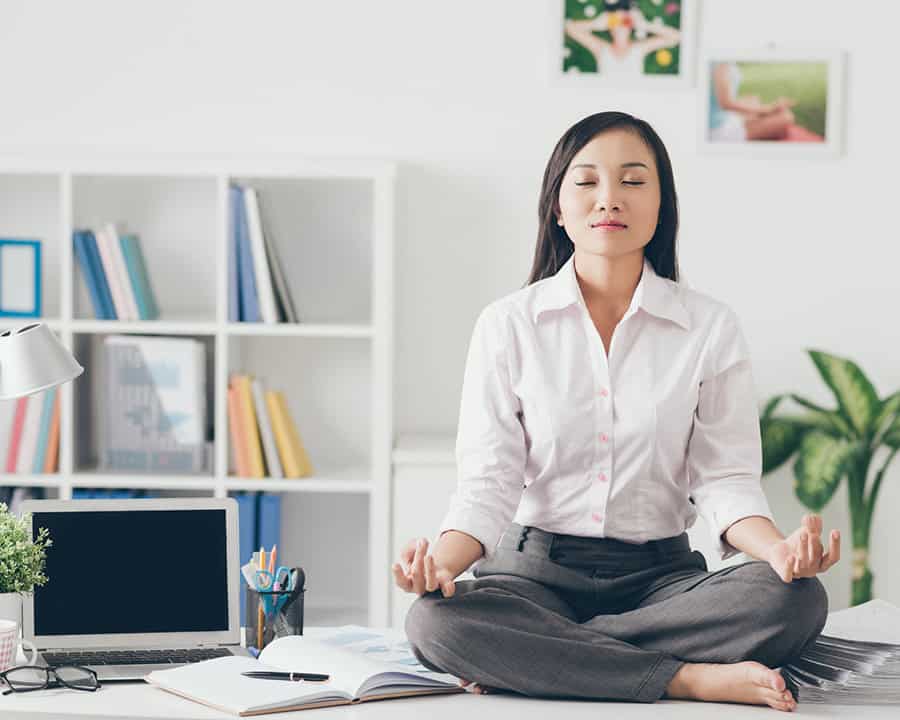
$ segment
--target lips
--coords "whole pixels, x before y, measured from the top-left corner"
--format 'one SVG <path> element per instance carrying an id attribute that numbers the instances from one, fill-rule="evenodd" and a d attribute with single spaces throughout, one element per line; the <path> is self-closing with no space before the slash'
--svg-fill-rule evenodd
<path id="1" fill-rule="evenodd" d="M 591 225 L 591 228 L 596 228 L 600 227 L 607 228 L 624 228 L 628 226 L 624 224 L 612 221 L 607 221 L 605 222 L 596 223 Z"/>

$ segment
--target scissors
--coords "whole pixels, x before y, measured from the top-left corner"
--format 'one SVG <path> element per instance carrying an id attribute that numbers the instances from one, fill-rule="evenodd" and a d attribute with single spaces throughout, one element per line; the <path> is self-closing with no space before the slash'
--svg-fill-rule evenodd
<path id="1" fill-rule="evenodd" d="M 290 585 L 292 576 L 291 569 L 285 566 L 279 566 L 274 574 L 262 569 L 257 571 L 255 576 L 257 592 L 286 592 L 291 590 Z M 263 601 L 265 612 L 270 615 L 280 607 L 286 599 L 286 597 L 278 597 L 264 596 L 260 598 Z"/>

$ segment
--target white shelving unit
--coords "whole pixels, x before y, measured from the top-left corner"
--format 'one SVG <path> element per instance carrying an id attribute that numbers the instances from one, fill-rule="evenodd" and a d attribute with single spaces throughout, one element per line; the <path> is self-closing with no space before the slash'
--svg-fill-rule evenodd
<path id="1" fill-rule="evenodd" d="M 55 476 L 6 475 L 0 484 L 44 487 L 51 496 L 70 499 L 74 487 L 133 488 L 223 497 L 234 491 L 282 492 L 282 534 L 278 557 L 303 565 L 307 573 L 306 622 L 311 625 L 349 622 L 384 626 L 390 617 L 390 495 L 392 435 L 394 164 L 367 160 L 329 160 L 276 156 L 119 155 L 104 157 L 0 157 L 0 236 L 42 240 L 44 319 L 87 369 L 83 377 L 62 388 L 60 472 Z M 97 419 L 103 411 L 92 369 L 100 375 L 103 338 L 110 334 L 193 336 L 207 343 L 208 406 L 215 462 L 209 474 L 181 476 L 103 473 L 97 470 Z M 253 185 L 259 193 L 266 233 L 275 241 L 301 320 L 298 324 L 233 323 L 227 317 L 228 186 L 233 181 Z M 228 375 L 238 370 L 263 378 L 268 387 L 283 391 L 316 470 L 315 477 L 289 480 L 233 477 L 226 410 Z M 73 251 L 72 231 L 112 220 L 139 234 L 162 317 L 156 322 L 96 321 Z M 29 322 L 0 319 L 2 327 L 19 327 Z"/>

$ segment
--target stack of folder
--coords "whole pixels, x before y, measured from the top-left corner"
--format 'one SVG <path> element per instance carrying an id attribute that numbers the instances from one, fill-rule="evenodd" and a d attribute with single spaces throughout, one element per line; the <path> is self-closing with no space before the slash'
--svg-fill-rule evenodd
<path id="1" fill-rule="evenodd" d="M 231 379 L 228 390 L 228 415 L 233 465 L 238 477 L 302 478 L 312 475 L 313 469 L 297 428 L 289 412 L 283 393 L 279 391 L 265 390 L 262 380 L 245 374 L 234 374 Z"/>
<path id="2" fill-rule="evenodd" d="M 156 320 L 159 316 L 159 310 L 149 277 L 139 238 L 134 234 L 119 234 L 113 223 L 108 223 L 94 230 L 76 230 L 73 235 L 75 255 L 90 296 L 96 318 L 104 320 Z"/>
<path id="3" fill-rule="evenodd" d="M 0 451 L 6 448 L 4 471 L 10 474 L 48 474 L 58 472 L 60 428 L 60 403 L 57 388 L 52 388 L 44 392 L 3 403 L 0 407 Z"/>

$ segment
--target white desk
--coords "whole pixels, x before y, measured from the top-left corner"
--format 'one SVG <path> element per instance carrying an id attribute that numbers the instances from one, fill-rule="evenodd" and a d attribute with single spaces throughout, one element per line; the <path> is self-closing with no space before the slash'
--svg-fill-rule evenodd
<path id="1" fill-rule="evenodd" d="M 254 716 L 276 720 L 314 720 L 320 716 L 329 720 L 418 720 L 425 715 L 430 720 L 459 720 L 463 718 L 489 718 L 497 720 L 545 720 L 549 717 L 563 717 L 567 720 L 595 720 L 599 717 L 627 720 L 719 720 L 727 713 L 728 720 L 750 718 L 774 720 L 778 717 L 771 708 L 677 701 L 664 701 L 653 704 L 542 700 L 513 695 L 479 695 L 465 693 L 452 695 L 387 700 L 293 712 Z M 92 694 L 63 688 L 0 696 L 0 720 L 28 720 L 66 718 L 95 718 L 123 720 L 157 718 L 168 720 L 210 720 L 236 717 L 185 699 L 144 683 L 108 683 Z M 847 707 L 806 705 L 798 707 L 794 717 L 878 720 L 897 717 L 897 706 L 853 706 Z M 313 636 L 325 629 L 310 627 L 307 634 Z"/>

